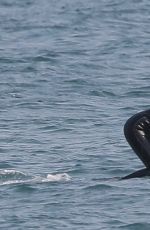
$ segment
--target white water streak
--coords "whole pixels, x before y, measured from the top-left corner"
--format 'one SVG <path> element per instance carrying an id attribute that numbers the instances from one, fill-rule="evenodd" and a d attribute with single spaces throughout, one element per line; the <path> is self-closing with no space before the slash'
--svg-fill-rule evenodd
<path id="1" fill-rule="evenodd" d="M 45 176 L 34 176 L 23 173 L 19 171 L 17 171 L 13 169 L 6 169 L 4 170 L 0 170 L 0 185 L 18 184 L 23 184 L 28 183 L 32 184 L 39 183 L 56 182 L 61 182 L 70 181 L 71 179 L 71 177 L 66 173 L 48 174 Z"/>

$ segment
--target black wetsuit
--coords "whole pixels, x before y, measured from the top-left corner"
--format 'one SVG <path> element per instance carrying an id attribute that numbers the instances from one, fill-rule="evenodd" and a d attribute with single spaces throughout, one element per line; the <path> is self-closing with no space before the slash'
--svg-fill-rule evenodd
<path id="1" fill-rule="evenodd" d="M 123 179 L 127 179 L 137 177 L 150 176 L 150 110 L 147 110 L 136 114 L 127 120 L 124 127 L 124 133 L 127 140 L 130 145 L 134 151 L 144 164 L 145 166 L 145 168 L 138 171 L 122 178 Z"/>

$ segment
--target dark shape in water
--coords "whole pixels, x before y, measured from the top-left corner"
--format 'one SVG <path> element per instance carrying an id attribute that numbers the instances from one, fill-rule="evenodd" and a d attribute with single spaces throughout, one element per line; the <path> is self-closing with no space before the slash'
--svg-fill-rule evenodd
<path id="1" fill-rule="evenodd" d="M 125 124 L 124 128 L 124 132 L 126 139 L 130 145 L 131 147 L 146 167 L 146 168 L 140 170 L 126 176 L 121 179 L 127 179 L 139 177 L 150 176 L 150 110 L 145 110 L 147 111 L 140 112 L 129 118 Z"/>

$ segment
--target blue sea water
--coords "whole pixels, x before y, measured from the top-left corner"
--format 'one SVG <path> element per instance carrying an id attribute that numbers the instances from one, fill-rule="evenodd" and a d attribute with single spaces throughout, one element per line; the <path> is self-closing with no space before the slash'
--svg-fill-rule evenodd
<path id="1" fill-rule="evenodd" d="M 146 0 L 92 0 L 58 0 L 0 0 L 0 157 L 0 229 L 23 230 L 29 229 L 54 230 L 101 230 L 121 229 L 126 230 L 145 230 L 150 229 L 150 178 L 121 181 L 119 178 L 143 167 L 141 163 L 126 142 L 123 133 L 123 125 L 130 116 L 142 110 L 149 108 L 150 90 L 149 80 L 150 76 L 150 2 Z"/>

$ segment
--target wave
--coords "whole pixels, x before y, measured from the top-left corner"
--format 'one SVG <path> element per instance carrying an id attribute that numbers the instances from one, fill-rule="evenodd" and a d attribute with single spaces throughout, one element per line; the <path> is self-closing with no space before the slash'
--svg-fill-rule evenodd
<path id="1" fill-rule="evenodd" d="M 136 230 L 140 230 L 141 229 L 145 230 L 150 228 L 150 223 L 144 223 L 136 222 L 138 223 L 126 224 L 125 226 L 121 226 L 119 229 Z"/>
<path id="2" fill-rule="evenodd" d="M 44 175 L 38 175 L 33 176 L 13 169 L 3 169 L 5 170 L 0 170 L 0 185 L 20 184 L 25 184 L 29 183 L 30 184 L 39 183 L 56 182 L 63 182 L 70 181 L 71 179 L 71 177 L 66 173 L 65 173 L 47 174 L 43 176 Z"/>

